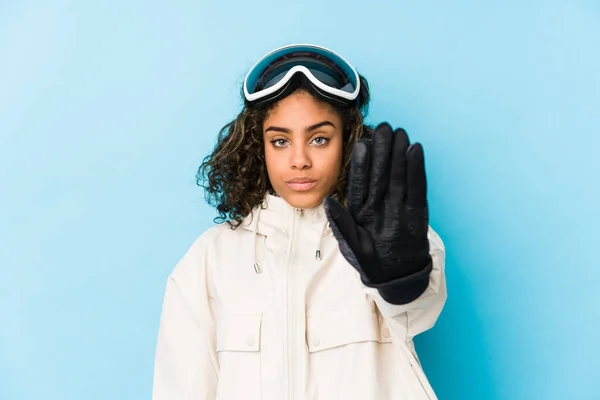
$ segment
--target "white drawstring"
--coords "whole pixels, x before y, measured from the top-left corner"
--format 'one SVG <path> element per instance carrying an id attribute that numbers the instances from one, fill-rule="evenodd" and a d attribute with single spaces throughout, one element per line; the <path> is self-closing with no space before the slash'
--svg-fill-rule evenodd
<path id="1" fill-rule="evenodd" d="M 262 207 L 258 207 L 255 218 L 256 218 L 254 222 L 253 220 L 254 225 L 253 234 L 252 255 L 253 267 L 256 274 L 261 274 L 262 270 L 256 259 L 256 251 L 258 244 L 258 221 Z"/>
<path id="2" fill-rule="evenodd" d="M 325 234 L 325 232 L 329 224 L 327 220 L 326 221 L 323 227 L 320 238 L 318 247 L 315 254 L 315 258 L 317 261 L 321 261 L 322 259 L 321 250 L 322 244 Z"/>
<path id="3" fill-rule="evenodd" d="M 256 256 L 256 251 L 258 244 L 258 220 L 256 223 L 254 230 L 253 244 L 252 249 L 252 253 L 253 267 L 256 274 L 260 274 L 263 272 L 260 266 L 257 261 Z M 319 242 L 318 247 L 315 253 L 315 261 L 322 261 L 322 256 L 321 249 L 325 235 L 326 230 L 329 226 L 329 222 L 326 220 L 323 226 L 321 233 Z M 295 209 L 302 215 L 304 211 L 303 209 Z M 259 216 L 257 214 L 257 221 Z"/>

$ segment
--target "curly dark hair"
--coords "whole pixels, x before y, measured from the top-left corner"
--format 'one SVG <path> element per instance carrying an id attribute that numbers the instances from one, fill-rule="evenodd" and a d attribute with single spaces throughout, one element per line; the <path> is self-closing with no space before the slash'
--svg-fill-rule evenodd
<path id="1" fill-rule="evenodd" d="M 196 183 L 205 190 L 205 199 L 211 206 L 215 207 L 219 215 L 213 220 L 218 223 L 227 222 L 232 229 L 236 229 L 245 217 L 251 213 L 254 208 L 262 203 L 267 192 L 273 194 L 273 189 L 268 177 L 265 159 L 262 126 L 264 121 L 274 104 L 254 106 L 245 101 L 243 108 L 239 115 L 220 130 L 215 147 L 211 153 L 205 157 L 196 174 Z M 372 139 L 373 128 L 363 123 L 368 111 L 370 97 L 368 81 L 360 74 L 361 88 L 359 96 L 360 106 L 352 105 L 341 106 L 317 95 L 301 84 L 292 92 L 302 91 L 311 93 L 317 100 L 327 103 L 340 114 L 343 126 L 343 138 L 342 167 L 338 181 L 329 195 L 345 205 L 347 196 L 347 187 L 352 147 L 361 138 Z"/>

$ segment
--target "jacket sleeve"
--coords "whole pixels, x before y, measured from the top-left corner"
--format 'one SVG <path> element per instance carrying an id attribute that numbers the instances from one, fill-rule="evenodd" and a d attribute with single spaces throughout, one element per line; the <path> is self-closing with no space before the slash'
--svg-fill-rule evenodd
<path id="1" fill-rule="evenodd" d="M 204 252 L 197 241 L 179 262 L 167 280 L 159 328 L 155 357 L 152 400 L 198 400 L 215 398 L 218 378 L 218 359 L 216 354 L 215 333 L 215 319 L 209 287 L 208 270 L 204 256 Z"/>
<path id="2" fill-rule="evenodd" d="M 414 300 L 406 304 L 398 305 L 392 304 L 384 300 L 376 288 L 364 288 L 374 300 L 396 339 L 409 344 L 415 336 L 433 327 L 442 311 L 447 297 L 445 273 L 445 248 L 443 242 L 437 233 L 429 226 L 428 236 L 432 261 L 432 268 L 429 278 L 428 286 L 422 294 Z"/>

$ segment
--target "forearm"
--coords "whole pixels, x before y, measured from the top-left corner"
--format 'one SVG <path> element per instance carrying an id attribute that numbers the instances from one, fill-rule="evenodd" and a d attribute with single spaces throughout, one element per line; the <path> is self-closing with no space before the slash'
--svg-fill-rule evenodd
<path id="1" fill-rule="evenodd" d="M 401 304 L 388 301 L 384 295 L 377 288 L 364 286 L 367 293 L 372 296 L 382 314 L 389 322 L 390 328 L 406 341 L 410 341 L 415 336 L 433 327 L 439 316 L 445 304 L 447 296 L 445 270 L 445 249 L 441 239 L 431 227 L 428 234 L 430 244 L 431 266 L 430 272 L 421 274 L 428 276 L 424 290 L 412 300 Z M 390 294 L 404 299 L 411 296 L 407 294 Z M 415 284 L 413 291 L 421 291 L 420 287 Z M 393 289 L 402 289 L 400 284 Z M 413 281 L 407 284 L 412 285 Z"/>

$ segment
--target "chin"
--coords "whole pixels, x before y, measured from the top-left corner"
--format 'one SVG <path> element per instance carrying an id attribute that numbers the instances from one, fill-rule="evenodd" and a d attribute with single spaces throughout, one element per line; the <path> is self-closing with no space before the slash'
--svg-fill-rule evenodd
<path id="1" fill-rule="evenodd" d="M 320 204 L 326 196 L 320 193 L 303 192 L 305 193 L 294 192 L 288 193 L 282 196 L 287 203 L 296 208 L 301 208 L 305 209 L 312 208 Z"/>

